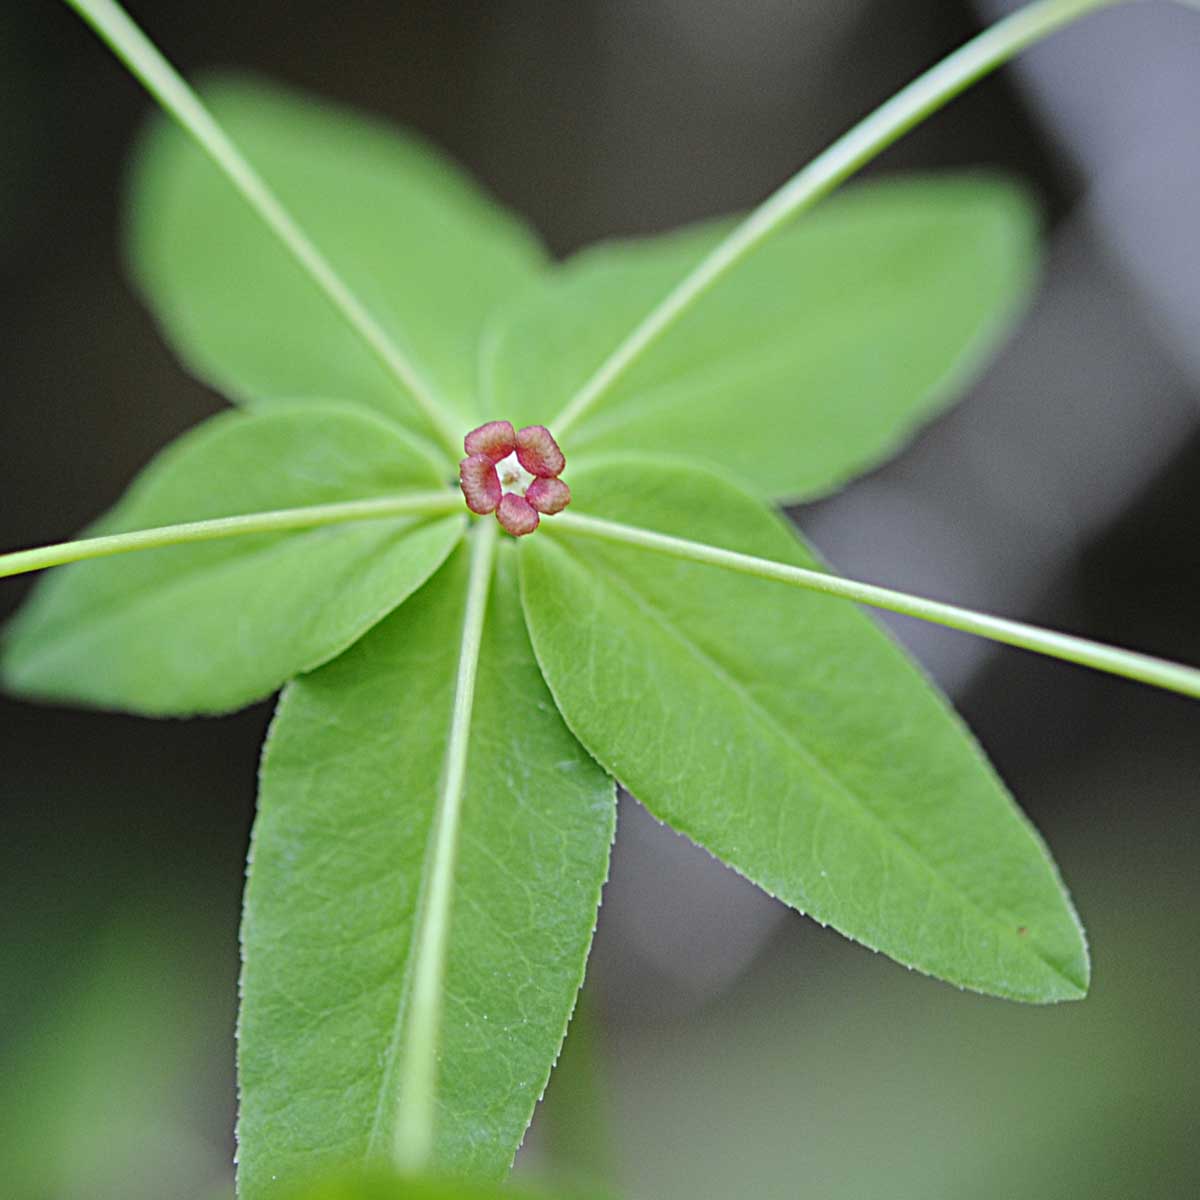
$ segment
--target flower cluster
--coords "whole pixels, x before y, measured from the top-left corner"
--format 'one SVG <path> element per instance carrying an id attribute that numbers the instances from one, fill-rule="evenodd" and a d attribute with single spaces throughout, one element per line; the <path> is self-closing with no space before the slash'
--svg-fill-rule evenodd
<path id="1" fill-rule="evenodd" d="M 531 533 L 539 526 L 540 514 L 551 515 L 562 511 L 571 500 L 570 489 L 559 477 L 565 466 L 565 457 L 547 428 L 539 425 L 525 427 L 517 432 L 509 421 L 491 421 L 473 430 L 463 439 L 467 457 L 460 462 L 460 484 L 468 509 L 480 515 L 495 512 L 500 525 L 516 538 Z"/>

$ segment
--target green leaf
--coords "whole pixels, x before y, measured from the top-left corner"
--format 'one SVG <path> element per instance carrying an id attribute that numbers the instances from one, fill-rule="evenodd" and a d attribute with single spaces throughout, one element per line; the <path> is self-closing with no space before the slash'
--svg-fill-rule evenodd
<path id="1" fill-rule="evenodd" d="M 684 455 L 721 465 L 758 494 L 790 501 L 828 491 L 894 452 L 906 437 L 962 389 L 1011 323 L 1028 292 L 1036 254 L 1034 217 L 1023 194 L 1000 180 L 948 176 L 865 186 L 827 202 L 732 271 L 649 350 L 571 431 L 564 447 L 574 467 L 591 454 L 636 450 Z M 625 335 L 729 230 L 720 223 L 648 240 L 603 245 L 584 251 L 496 319 L 484 365 L 490 413 L 517 421 L 549 424 Z"/>
<path id="2" fill-rule="evenodd" d="M 418 919 L 417 910 L 450 720 L 467 583 L 466 551 L 462 549 L 431 582 L 343 657 L 286 689 L 265 750 L 243 929 L 240 1152 L 242 1200 L 273 1194 L 270 1185 L 333 1167 L 389 1158 L 402 1096 L 395 1087 Z M 584 970 L 615 821 L 614 786 L 571 736 L 554 709 L 530 650 L 516 591 L 513 543 L 500 546 L 479 664 L 448 949 L 432 1161 L 442 1170 L 499 1180 L 510 1165 L 559 1048 Z"/>
<path id="3" fill-rule="evenodd" d="M 6 1036 L 0 1048 L 0 1158 L 3 1162 L 4 1194 L 11 1199 L 163 1200 L 167 1197 L 196 1197 L 204 1180 L 225 1172 L 218 1114 L 205 1111 L 205 1100 L 222 1096 L 222 1071 L 213 1073 L 212 1041 L 222 1038 L 230 1006 L 213 981 L 226 977 L 224 941 L 193 892 L 169 916 L 164 910 L 171 900 L 138 886 L 136 903 L 120 902 L 118 912 L 103 914 L 103 927 L 90 934 L 67 925 L 64 914 L 80 911 L 70 889 L 81 876 L 89 880 L 93 896 L 103 875 L 80 853 L 56 882 L 53 907 L 19 902 L 5 937 L 5 969 L 0 996 L 8 1000 L 49 965 L 61 975 L 52 987 L 37 988 L 35 1006 L 14 1005 L 5 1015 Z M 29 873 L 8 895 L 37 895 Z M 109 903 L 129 886 L 115 881 Z M 112 800 L 101 790 L 95 800 Z M 26 949 L 35 959 L 21 961 Z"/>
<path id="4" fill-rule="evenodd" d="M 227 711 L 267 696 L 289 678 L 338 654 L 424 582 L 462 536 L 463 521 L 454 516 L 432 521 L 407 516 L 284 533 L 255 534 L 80 563 L 44 576 L 27 606 L 6 631 L 0 667 L 5 684 L 14 691 L 48 699 L 67 699 L 154 715 Z M 256 414 L 226 413 L 189 432 L 155 459 L 93 532 L 113 533 L 195 520 L 389 495 L 446 486 L 442 469 L 393 425 L 365 411 L 322 402 Z"/>
<path id="5" fill-rule="evenodd" d="M 342 109 L 257 83 L 228 79 L 202 91 L 211 111 L 304 229 L 415 366 L 439 401 L 467 427 L 476 421 L 477 348 L 483 319 L 495 304 L 527 283 L 542 264 L 542 251 L 527 229 L 484 197 L 462 173 L 416 137 Z M 135 276 L 185 364 L 223 393 L 242 402 L 308 397 L 356 400 L 423 430 L 425 419 L 216 168 L 176 127 L 159 118 L 141 147 L 131 185 L 129 251 Z"/>
<path id="6" fill-rule="evenodd" d="M 843 601 L 556 531 L 521 545 L 522 592 L 535 652 L 565 720 L 587 748 L 654 813 L 788 904 L 905 964 L 965 987 L 1031 1002 L 1077 998 L 1087 990 L 1088 962 L 1080 927 L 1044 847 L 951 709 L 895 643 L 866 616 Z M 801 566 L 815 563 L 790 529 L 753 498 L 708 471 L 629 457 L 571 472 L 578 510 Z"/>
<path id="7" fill-rule="evenodd" d="M 569 1200 L 586 1196 L 591 1200 L 600 1200 L 600 1193 L 592 1191 L 581 1193 L 577 1188 L 529 1191 L 523 1188 L 447 1179 L 402 1177 L 385 1171 L 352 1171 L 323 1179 L 316 1183 L 286 1192 L 286 1200 Z"/>

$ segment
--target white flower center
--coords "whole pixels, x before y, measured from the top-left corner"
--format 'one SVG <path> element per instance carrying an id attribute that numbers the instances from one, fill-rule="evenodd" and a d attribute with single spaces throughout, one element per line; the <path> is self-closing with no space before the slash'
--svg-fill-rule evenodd
<path id="1" fill-rule="evenodd" d="M 496 467 L 503 490 L 507 492 L 513 492 L 522 495 L 534 480 L 534 476 L 524 469 L 520 463 L 514 451 L 499 462 Z"/>

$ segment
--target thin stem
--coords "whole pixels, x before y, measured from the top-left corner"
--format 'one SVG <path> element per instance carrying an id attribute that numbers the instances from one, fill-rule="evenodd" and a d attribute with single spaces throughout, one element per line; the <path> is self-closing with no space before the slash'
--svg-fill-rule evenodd
<path id="1" fill-rule="evenodd" d="M 1038 0 L 990 27 L 900 91 L 803 168 L 755 210 L 656 306 L 633 330 L 576 393 L 550 426 L 560 441 L 623 376 L 714 284 L 798 215 L 814 205 L 900 137 L 973 84 L 1033 44 L 1085 14 L 1112 5 L 1120 0 Z"/>
<path id="2" fill-rule="evenodd" d="M 453 457 L 457 457 L 462 430 L 432 395 L 417 370 L 325 258 L 214 119 L 190 87 L 115 0 L 67 0 L 166 111 L 213 161 L 317 286 L 341 318 L 359 336 L 388 373 L 404 387 L 443 440 Z"/>
<path id="3" fill-rule="evenodd" d="M 478 523 L 472 538 L 471 560 L 451 723 L 422 896 L 419 905 L 411 989 L 407 1015 L 406 1050 L 399 1078 L 399 1102 L 393 1147 L 395 1163 L 399 1170 L 417 1172 L 429 1167 L 433 1144 L 437 1061 L 441 1028 L 443 988 L 456 862 L 475 687 L 489 589 L 499 526 L 491 520 Z"/>
<path id="4" fill-rule="evenodd" d="M 751 556 L 606 520 L 565 513 L 546 523 L 548 529 L 609 541 L 834 596 L 909 616 L 1200 699 L 1200 670 L 1058 632 L 818 571 Z"/>
<path id="5" fill-rule="evenodd" d="M 310 528 L 339 523 L 411 515 L 435 516 L 461 511 L 462 501 L 459 492 L 444 490 L 262 512 L 192 522 L 64 542 L 0 555 L 0 578 L 99 557 L 243 535 Z"/>

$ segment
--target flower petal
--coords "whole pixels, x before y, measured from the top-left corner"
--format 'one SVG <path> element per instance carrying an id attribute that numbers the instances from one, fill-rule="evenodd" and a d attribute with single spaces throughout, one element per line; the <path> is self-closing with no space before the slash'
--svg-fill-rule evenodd
<path id="1" fill-rule="evenodd" d="M 535 425 L 523 428 L 516 435 L 516 451 L 518 459 L 523 467 L 532 474 L 539 477 L 557 477 L 565 467 L 565 458 L 556 441 L 545 426 Z"/>
<path id="2" fill-rule="evenodd" d="M 538 526 L 540 520 L 537 512 L 527 500 L 514 493 L 505 493 L 501 499 L 497 511 L 497 518 L 504 529 L 515 537 L 523 536 L 533 532 Z"/>
<path id="3" fill-rule="evenodd" d="M 464 440 L 464 447 L 468 455 L 485 455 L 496 464 L 513 452 L 516 447 L 516 436 L 513 425 L 507 421 L 492 421 L 478 427 L 467 434 Z"/>
<path id="4" fill-rule="evenodd" d="M 569 487 L 559 478 L 539 477 L 526 489 L 525 496 L 530 505 L 542 514 L 551 515 L 561 512 L 570 502 L 571 496 Z"/>
<path id="5" fill-rule="evenodd" d="M 495 467 L 491 459 L 485 453 L 471 455 L 460 462 L 460 485 L 468 507 L 472 512 L 482 515 L 495 511 L 501 500 L 501 484 Z"/>

